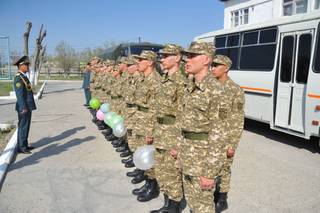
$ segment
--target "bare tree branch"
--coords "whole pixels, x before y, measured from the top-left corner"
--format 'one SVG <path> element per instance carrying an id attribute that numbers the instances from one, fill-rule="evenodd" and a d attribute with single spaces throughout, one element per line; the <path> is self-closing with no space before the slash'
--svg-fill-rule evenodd
<path id="1" fill-rule="evenodd" d="M 28 46 L 29 36 L 32 26 L 32 23 L 28 21 L 26 23 L 26 30 L 24 34 L 23 33 L 24 41 L 24 55 L 28 55 L 27 56 L 29 55 L 29 50 Z"/>

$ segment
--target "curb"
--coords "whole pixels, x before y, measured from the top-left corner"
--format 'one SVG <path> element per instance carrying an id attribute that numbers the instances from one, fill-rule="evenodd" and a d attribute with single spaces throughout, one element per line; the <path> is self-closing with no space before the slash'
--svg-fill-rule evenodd
<path id="1" fill-rule="evenodd" d="M 0 191 L 5 178 L 6 172 L 15 154 L 17 143 L 17 136 L 18 128 L 17 128 L 12 136 L 9 141 L 9 142 L 0 156 Z M 42 86 L 40 90 L 35 97 L 36 100 L 41 99 L 44 88 L 45 84 L 46 86 L 46 81 L 45 81 Z"/>

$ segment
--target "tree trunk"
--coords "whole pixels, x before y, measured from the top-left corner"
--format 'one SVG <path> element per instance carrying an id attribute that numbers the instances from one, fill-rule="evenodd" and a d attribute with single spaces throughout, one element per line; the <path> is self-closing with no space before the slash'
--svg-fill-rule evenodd
<path id="1" fill-rule="evenodd" d="M 42 50 L 42 45 L 41 45 L 43 40 L 46 35 L 46 31 L 43 31 L 42 33 L 43 25 L 44 24 L 42 24 L 40 29 L 38 38 L 36 40 L 36 46 L 34 62 L 34 66 L 32 75 L 31 82 L 33 85 L 37 85 L 38 81 L 38 78 L 35 78 L 36 76 L 38 77 L 38 72 L 40 63 L 39 59 L 41 48 Z"/>
<path id="2" fill-rule="evenodd" d="M 24 38 L 24 55 L 29 56 L 29 51 L 28 47 L 29 35 L 32 27 L 32 23 L 28 21 L 26 23 L 26 30 L 23 36 Z"/>

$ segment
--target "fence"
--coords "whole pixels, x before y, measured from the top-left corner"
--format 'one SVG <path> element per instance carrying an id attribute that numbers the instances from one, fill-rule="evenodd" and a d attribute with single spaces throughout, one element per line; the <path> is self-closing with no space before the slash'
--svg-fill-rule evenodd
<path id="1" fill-rule="evenodd" d="M 7 36 L 0 36 L 0 79 L 11 79 L 12 77 L 11 65 L 10 56 L 10 48 L 9 37 Z"/>

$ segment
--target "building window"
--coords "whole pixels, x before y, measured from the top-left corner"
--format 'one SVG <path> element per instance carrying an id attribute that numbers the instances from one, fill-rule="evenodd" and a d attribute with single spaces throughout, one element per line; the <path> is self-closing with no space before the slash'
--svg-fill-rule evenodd
<path id="1" fill-rule="evenodd" d="M 236 11 L 232 11 L 231 14 L 231 21 L 232 27 L 236 27 L 240 25 L 248 24 L 249 22 L 249 9 L 247 8 L 243 8 L 245 9 L 241 9 Z"/>
<path id="2" fill-rule="evenodd" d="M 306 13 L 307 11 L 308 4 L 308 0 L 283 0 L 283 15 L 285 16 L 289 16 L 297 14 Z M 320 0 L 316 0 L 318 1 Z"/>

